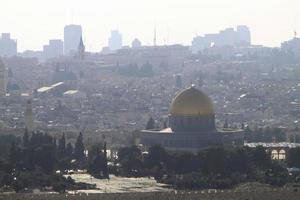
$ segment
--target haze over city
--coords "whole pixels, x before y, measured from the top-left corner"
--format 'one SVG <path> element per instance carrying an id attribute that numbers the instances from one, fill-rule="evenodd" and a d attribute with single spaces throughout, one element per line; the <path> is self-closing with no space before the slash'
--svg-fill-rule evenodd
<path id="1" fill-rule="evenodd" d="M 247 200 L 300 200 L 300 46 L 299 3 L 295 0 L 282 1 L 276 0 L 180 0 L 110 0 L 64 0 L 2 0 L 0 6 L 0 199 L 11 200 L 39 200 L 43 199 L 62 200 L 93 200 L 97 199 L 116 200 L 139 200 L 143 199 L 164 200 Z"/>
<path id="2" fill-rule="evenodd" d="M 11 0 L 1 0 L 0 15 L 1 32 L 7 32 L 11 33 L 12 37 L 18 39 L 18 51 L 31 50 L 41 50 L 43 45 L 51 38 L 59 39 L 63 39 L 63 29 L 66 24 L 80 24 L 83 29 L 83 39 L 85 43 L 87 51 L 100 51 L 102 47 L 107 45 L 107 40 L 111 30 L 118 29 L 123 35 L 123 40 L 125 45 L 129 45 L 134 38 L 139 38 L 145 45 L 152 44 L 154 27 L 156 23 L 158 44 L 181 44 L 190 45 L 193 37 L 207 33 L 217 32 L 228 27 L 233 27 L 238 24 L 245 24 L 250 27 L 253 44 L 261 44 L 267 46 L 280 46 L 281 42 L 294 36 L 294 31 L 300 30 L 300 26 L 297 20 L 300 16 L 300 12 L 296 12 L 300 5 L 300 2 L 296 0 L 266 0 L 262 1 L 258 0 L 247 1 L 231 0 L 224 1 L 214 0 L 207 1 L 199 0 L 189 0 L 185 1 L 171 0 L 160 1 L 156 0 L 148 1 L 131 0 L 125 1 L 117 0 L 107 1 L 89 0 L 85 1 L 59 0 L 46 1 L 32 0 L 23 1 Z"/>

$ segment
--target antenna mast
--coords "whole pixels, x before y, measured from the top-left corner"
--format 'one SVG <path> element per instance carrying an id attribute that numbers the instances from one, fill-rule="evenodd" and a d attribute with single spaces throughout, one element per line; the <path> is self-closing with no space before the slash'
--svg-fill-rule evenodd
<path id="1" fill-rule="evenodd" d="M 153 45 L 156 46 L 156 24 L 155 22 L 154 29 L 154 34 Z"/>

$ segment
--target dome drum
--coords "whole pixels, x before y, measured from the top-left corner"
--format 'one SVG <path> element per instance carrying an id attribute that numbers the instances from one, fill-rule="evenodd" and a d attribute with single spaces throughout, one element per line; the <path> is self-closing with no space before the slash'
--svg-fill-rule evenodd
<path id="1" fill-rule="evenodd" d="M 169 115 L 169 124 L 172 130 L 172 131 L 177 132 L 187 132 L 185 131 L 192 132 L 198 132 L 211 130 L 215 130 L 215 120 L 214 116 L 175 116 Z"/>

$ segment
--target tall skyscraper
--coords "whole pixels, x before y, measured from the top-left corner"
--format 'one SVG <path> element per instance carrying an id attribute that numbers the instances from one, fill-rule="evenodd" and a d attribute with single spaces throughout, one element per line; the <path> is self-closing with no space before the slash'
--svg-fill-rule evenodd
<path id="1" fill-rule="evenodd" d="M 122 36 L 119 32 L 118 30 L 113 30 L 112 32 L 111 30 L 111 35 L 108 42 L 109 49 L 112 51 L 114 51 L 122 48 Z"/>
<path id="2" fill-rule="evenodd" d="M 80 44 L 80 39 L 82 36 L 82 29 L 80 25 L 72 25 L 74 24 L 65 26 L 64 31 L 64 55 L 76 55 L 78 48 L 79 42 Z"/>
<path id="3" fill-rule="evenodd" d="M 17 44 L 16 40 L 11 39 L 10 37 L 10 33 L 2 33 L 0 40 L 0 56 L 11 57 L 17 55 Z"/>
<path id="4" fill-rule="evenodd" d="M 6 95 L 6 68 L 4 64 L 0 58 L 0 95 L 1 97 Z"/>
<path id="5" fill-rule="evenodd" d="M 26 107 L 25 114 L 24 112 L 25 118 L 25 128 L 29 131 L 27 132 L 32 132 L 33 130 L 33 118 L 32 105 L 32 101 L 29 99 L 27 102 Z"/>

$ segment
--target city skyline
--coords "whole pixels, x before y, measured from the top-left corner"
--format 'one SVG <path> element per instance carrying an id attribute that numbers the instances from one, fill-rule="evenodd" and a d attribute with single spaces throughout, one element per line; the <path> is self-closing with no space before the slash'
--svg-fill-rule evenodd
<path id="1" fill-rule="evenodd" d="M 296 22 L 297 17 L 296 8 L 299 4 L 295 0 L 285 1 L 272 1 L 268 0 L 263 2 L 256 1 L 246 2 L 241 2 L 234 0 L 229 0 L 225 2 L 209 1 L 211 2 L 190 0 L 184 2 L 176 1 L 166 1 L 162 2 L 154 1 L 141 2 L 134 0 L 124 2 L 115 0 L 110 2 L 93 1 L 93 0 L 83 2 L 63 1 L 40 2 L 35 0 L 31 0 L 24 2 L 19 2 L 13 1 L 5 1 L 0 13 L 1 32 L 10 32 L 13 38 L 17 38 L 18 42 L 18 48 L 21 52 L 28 49 L 37 50 L 41 50 L 43 45 L 50 39 L 63 39 L 63 27 L 68 24 L 78 24 L 82 26 L 83 30 L 83 36 L 87 51 L 100 51 L 102 47 L 107 46 L 107 40 L 111 30 L 118 29 L 124 37 L 124 45 L 129 45 L 134 38 L 138 38 L 146 45 L 152 44 L 154 27 L 156 24 L 157 34 L 157 44 L 165 44 L 163 43 L 171 44 L 178 43 L 190 45 L 193 37 L 207 33 L 216 32 L 223 29 L 241 24 L 249 26 L 252 34 L 253 44 L 262 44 L 268 46 L 279 46 L 281 42 L 293 37 L 294 30 L 300 29 Z M 18 13 L 14 16 L 10 13 Z"/>

